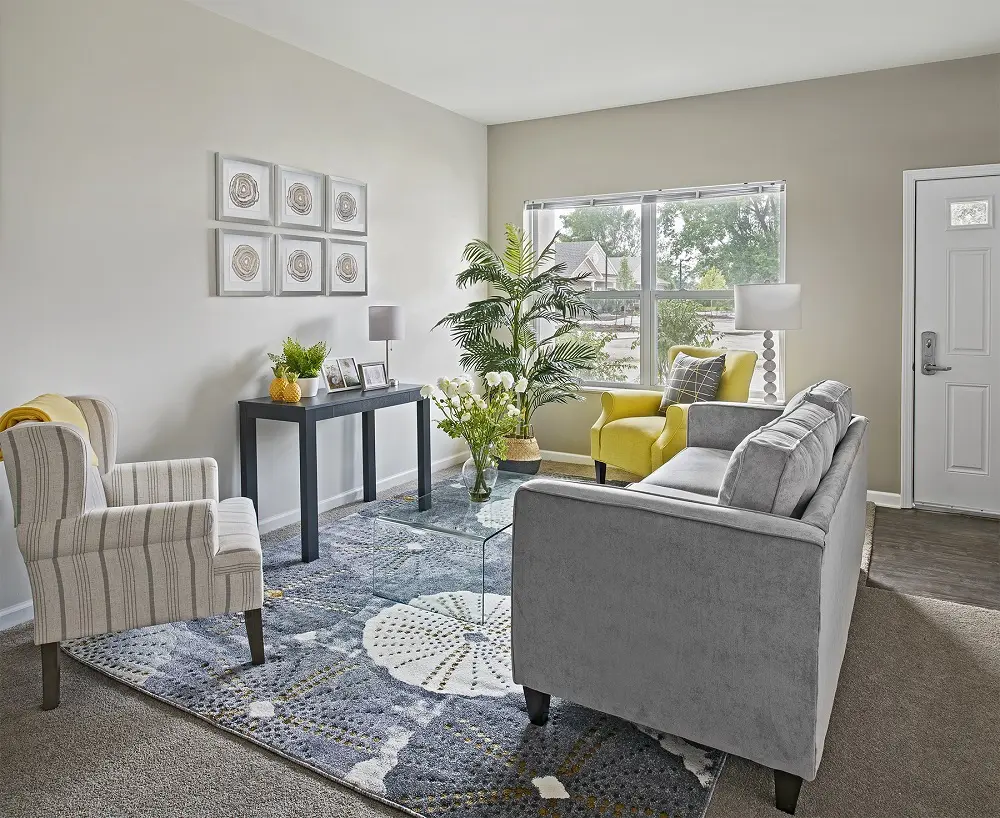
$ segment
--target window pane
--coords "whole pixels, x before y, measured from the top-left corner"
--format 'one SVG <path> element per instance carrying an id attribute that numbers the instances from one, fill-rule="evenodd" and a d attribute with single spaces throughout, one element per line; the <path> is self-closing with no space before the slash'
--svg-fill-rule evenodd
<path id="1" fill-rule="evenodd" d="M 639 349 L 640 339 L 640 313 L 639 300 L 617 298 L 601 299 L 588 299 L 597 312 L 597 318 L 583 320 L 576 336 L 598 344 L 601 351 L 598 366 L 580 374 L 583 379 L 590 382 L 640 383 Z"/>
<path id="2" fill-rule="evenodd" d="M 658 204 L 656 208 L 657 262 L 657 289 L 683 289 L 728 290 L 739 283 L 772 283 L 780 281 L 781 219 L 781 195 L 776 193 L 769 193 Z"/>
<path id="3" fill-rule="evenodd" d="M 546 245 L 558 231 L 560 236 L 556 246 L 555 263 L 563 263 L 566 276 L 582 276 L 577 286 L 586 290 L 638 290 L 640 286 L 640 207 L 636 205 L 536 210 L 536 241 L 540 249 Z"/>
<path id="4" fill-rule="evenodd" d="M 956 201 L 950 203 L 950 226 L 955 227 L 990 226 L 989 199 L 978 200 Z"/>
<path id="5" fill-rule="evenodd" d="M 668 368 L 668 349 L 675 345 L 689 345 L 732 350 L 748 350 L 756 352 L 758 357 L 751 385 L 750 399 L 761 400 L 764 394 L 763 345 L 763 331 L 735 330 L 734 302 L 730 299 L 699 301 L 668 299 L 660 299 L 657 304 L 658 317 L 657 354 L 659 380 L 661 384 L 665 381 Z M 774 352 L 778 355 L 781 333 L 774 333 Z M 780 382 L 778 398 L 782 398 Z"/>

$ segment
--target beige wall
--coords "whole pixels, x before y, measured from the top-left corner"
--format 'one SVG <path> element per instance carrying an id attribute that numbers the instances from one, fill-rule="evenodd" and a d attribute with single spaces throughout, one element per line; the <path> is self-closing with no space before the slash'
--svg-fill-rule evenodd
<path id="1" fill-rule="evenodd" d="M 521 222 L 522 203 L 529 199 L 782 179 L 787 181 L 787 279 L 803 285 L 803 330 L 787 334 L 787 392 L 828 376 L 853 385 L 857 410 L 872 418 L 870 489 L 899 492 L 899 437 L 902 232 L 902 173 L 905 169 L 1000 162 L 1000 55 L 981 58 L 890 70 L 489 127 L 489 217 L 491 241 L 500 242 L 505 221 Z M 583 404 L 543 408 L 534 426 L 542 449 L 589 454 L 589 427 L 600 412 L 599 394 L 589 394 Z"/>
<path id="2" fill-rule="evenodd" d="M 486 128 L 179 0 L 0 0 L 0 347 L 3 351 L 0 411 L 45 391 L 109 395 L 121 412 L 121 458 L 127 459 L 212 455 L 220 462 L 223 494 L 239 493 L 236 400 L 266 393 L 268 374 L 264 352 L 276 349 L 286 334 L 329 341 L 335 351 L 369 361 L 383 357 L 383 345 L 367 341 L 367 305 L 400 302 L 406 309 L 407 338 L 392 351 L 395 376 L 420 383 L 457 368 L 457 353 L 446 333 L 429 331 L 438 318 L 468 301 L 453 285 L 465 242 L 486 232 Z M 214 154 L 217 150 L 369 181 L 370 298 L 214 298 Z M 267 422 L 260 427 L 261 516 L 297 520 L 297 437 L 293 427 Z M 320 428 L 320 499 L 333 498 L 360 487 L 360 421 L 355 418 L 324 422 Z M 416 466 L 413 406 L 378 413 L 378 477 L 401 476 Z M 6 479 L 0 475 L 0 614 L 29 597 L 23 569 L 15 547 Z M 458 451 L 455 443 L 434 430 L 433 453 L 438 460 Z"/>

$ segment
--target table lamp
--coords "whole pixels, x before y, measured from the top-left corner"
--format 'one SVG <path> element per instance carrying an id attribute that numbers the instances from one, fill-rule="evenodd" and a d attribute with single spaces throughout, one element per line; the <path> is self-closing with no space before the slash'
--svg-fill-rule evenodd
<path id="1" fill-rule="evenodd" d="M 764 330 L 763 357 L 765 403 L 773 405 L 777 402 L 775 380 L 775 360 L 773 330 L 792 330 L 801 328 L 801 286 L 797 284 L 754 284 L 750 285 L 736 285 L 735 290 L 735 329 L 740 330 Z"/>
<path id="2" fill-rule="evenodd" d="M 369 307 L 369 341 L 385 341 L 386 347 L 386 375 L 387 381 L 391 386 L 396 384 L 395 379 L 389 380 L 389 359 L 390 341 L 395 340 L 400 340 L 404 338 L 405 324 L 402 310 L 399 306 L 389 305 Z"/>

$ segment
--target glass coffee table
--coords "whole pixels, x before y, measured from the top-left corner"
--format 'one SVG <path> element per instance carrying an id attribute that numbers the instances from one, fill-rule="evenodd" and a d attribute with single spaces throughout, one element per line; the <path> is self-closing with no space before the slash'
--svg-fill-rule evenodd
<path id="1" fill-rule="evenodd" d="M 381 598 L 448 615 L 453 618 L 482 623 L 489 605 L 487 594 L 509 595 L 511 579 L 511 547 L 509 530 L 512 526 L 514 493 L 532 476 L 501 472 L 489 500 L 483 503 L 473 503 L 459 478 L 432 487 L 430 509 L 420 510 L 418 496 L 410 495 L 390 501 L 390 505 L 374 515 L 372 548 L 373 564 L 373 594 Z"/>

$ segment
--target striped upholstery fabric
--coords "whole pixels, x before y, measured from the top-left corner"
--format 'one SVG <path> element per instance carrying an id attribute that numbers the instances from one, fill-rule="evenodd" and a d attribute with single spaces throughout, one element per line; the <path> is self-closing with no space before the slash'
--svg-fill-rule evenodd
<path id="1" fill-rule="evenodd" d="M 118 430 L 118 415 L 112 404 L 104 398 L 92 396 L 70 396 L 67 398 L 78 407 L 83 414 L 88 426 L 90 442 L 97 456 L 101 473 L 107 472 L 113 468 L 116 462 Z"/>
<path id="2" fill-rule="evenodd" d="M 202 458 L 116 465 L 102 478 L 109 506 L 122 506 L 207 499 L 218 500 L 218 466 L 213 458 Z"/>
<path id="3" fill-rule="evenodd" d="M 90 429 L 89 442 L 76 428 L 57 423 L 22 423 L 0 434 L 0 444 L 12 496 L 18 544 L 28 570 L 35 612 L 35 642 L 39 644 L 151 625 L 261 608 L 263 593 L 260 540 L 253 505 L 244 497 L 218 502 L 218 466 L 211 458 L 115 465 L 117 422 L 112 406 L 98 399 L 73 398 L 85 413 Z M 110 464 L 105 473 L 91 463 L 91 442 L 96 443 L 99 463 Z"/>

